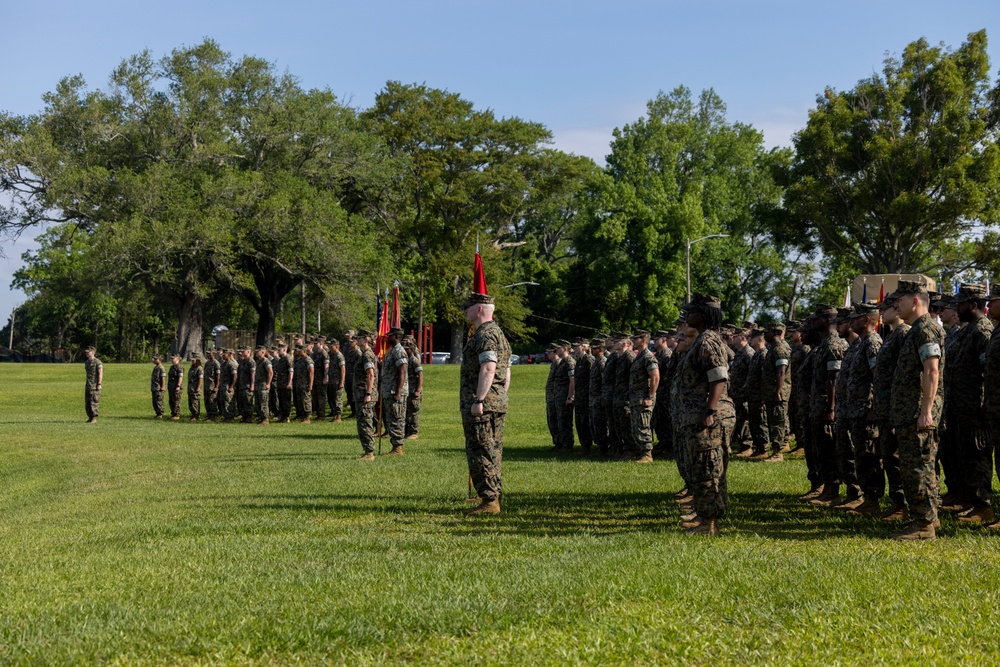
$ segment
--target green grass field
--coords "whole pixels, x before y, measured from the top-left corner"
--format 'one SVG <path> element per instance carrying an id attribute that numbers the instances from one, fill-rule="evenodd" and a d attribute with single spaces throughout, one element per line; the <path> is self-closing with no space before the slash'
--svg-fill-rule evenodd
<path id="1" fill-rule="evenodd" d="M 689 665 L 995 664 L 999 657 L 1000 538 L 946 518 L 937 543 L 900 544 L 885 539 L 893 527 L 794 501 L 806 487 L 803 460 L 774 465 L 734 461 L 730 469 L 731 511 L 717 540 L 681 535 L 670 494 L 681 485 L 672 461 L 647 466 L 552 456 L 544 419 L 544 367 L 515 367 L 506 435 L 503 515 L 465 518 L 466 468 L 457 403 L 457 367 L 427 366 L 421 440 L 406 445 L 406 456 L 360 463 L 354 423 L 268 426 L 154 421 L 148 401 L 149 366 L 106 364 L 100 423 L 85 425 L 82 366 L 4 364 L 0 375 L 0 664 L 218 664 Z"/>

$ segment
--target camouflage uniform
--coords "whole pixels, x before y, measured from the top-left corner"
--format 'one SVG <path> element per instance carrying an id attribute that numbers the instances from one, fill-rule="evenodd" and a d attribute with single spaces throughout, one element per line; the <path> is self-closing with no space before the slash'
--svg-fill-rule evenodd
<path id="1" fill-rule="evenodd" d="M 731 396 L 735 406 L 735 423 L 732 440 L 730 444 L 731 450 L 737 452 L 745 449 L 744 445 L 750 438 L 749 415 L 747 401 L 747 379 L 755 352 L 748 344 L 736 352 L 730 370 L 730 380 Z"/>
<path id="2" fill-rule="evenodd" d="M 219 413 L 227 420 L 232 420 L 235 415 L 235 405 L 233 400 L 235 395 L 236 383 L 238 372 L 238 365 L 235 359 L 227 359 L 221 366 L 221 386 L 219 394 Z"/>
<path id="3" fill-rule="evenodd" d="M 167 387 L 168 399 L 172 418 L 179 418 L 181 410 L 181 396 L 184 372 L 180 362 L 172 363 L 172 365 L 168 372 Z"/>
<path id="4" fill-rule="evenodd" d="M 355 390 L 354 379 L 356 375 L 355 370 L 357 362 L 361 356 L 358 349 L 354 346 L 348 343 L 348 348 L 345 354 L 346 369 L 345 374 L 345 390 L 348 402 L 348 406 L 351 410 L 351 416 L 355 415 L 357 411 L 355 403 Z"/>
<path id="5" fill-rule="evenodd" d="M 648 348 L 644 348 L 637 355 L 630 368 L 629 379 L 629 398 L 631 421 L 631 435 L 639 455 L 651 452 L 653 447 L 653 434 L 651 428 L 651 423 L 655 402 L 655 396 L 649 397 L 649 374 L 654 371 L 658 371 L 659 365 L 656 358 Z M 648 406 L 643 405 L 643 401 L 650 398 L 652 403 Z"/>
<path id="6" fill-rule="evenodd" d="M 849 343 L 842 362 L 841 371 L 838 375 L 835 385 L 835 430 L 834 435 L 838 468 L 840 476 L 840 481 L 855 491 L 860 488 L 858 481 L 855 450 L 851 435 L 850 422 L 848 414 L 848 387 L 850 383 L 850 372 L 854 362 L 854 358 L 860 348 L 859 338 Z"/>
<path id="7" fill-rule="evenodd" d="M 965 485 L 958 442 L 948 430 L 947 416 L 951 399 L 952 376 L 953 371 L 950 363 L 947 369 L 939 374 L 944 387 L 943 391 L 944 401 L 941 421 L 938 426 L 938 460 L 950 495 L 963 500 L 968 499 L 971 494 Z M 956 325 L 945 332 L 944 351 L 944 358 L 952 358 L 956 341 L 962 328 Z"/>
<path id="8" fill-rule="evenodd" d="M 488 321 L 479 326 L 469 339 L 463 351 L 460 373 L 460 412 L 463 422 L 469 471 L 478 496 L 485 502 L 498 500 L 502 492 L 502 460 L 504 425 L 508 404 L 506 385 L 510 359 L 510 347 L 500 327 L 493 321 Z M 492 383 L 483 402 L 483 416 L 472 416 L 471 409 L 476 396 L 481 364 L 495 361 L 496 369 Z"/>
<path id="9" fill-rule="evenodd" d="M 358 436 L 362 447 L 365 453 L 373 453 L 375 448 L 375 435 L 374 422 L 377 388 L 377 376 L 373 381 L 372 392 L 366 396 L 367 370 L 377 371 L 377 358 L 370 348 L 363 351 L 359 349 L 354 368 L 353 380 L 354 394 L 354 407 L 356 411 Z"/>
<path id="10" fill-rule="evenodd" d="M 673 357 L 672 350 L 666 348 L 658 351 L 656 357 L 659 373 L 659 383 L 657 388 L 652 420 L 652 426 L 656 436 L 658 449 L 668 454 L 673 452 L 672 426 L 669 407 L 670 376 L 672 372 L 672 363 Z"/>
<path id="11" fill-rule="evenodd" d="M 984 355 L 983 376 L 983 419 L 991 434 L 1000 433 L 1000 335 L 991 336 Z M 1000 469 L 1000 447 L 996 447 L 994 442 L 995 457 L 997 456 L 997 469 Z"/>
<path id="12" fill-rule="evenodd" d="M 565 356 L 556 368 L 553 380 L 553 401 L 555 412 L 557 431 L 556 438 L 557 446 L 566 451 L 572 450 L 574 446 L 573 413 L 574 409 L 573 403 L 568 403 L 570 388 L 570 382 L 575 376 L 576 361 L 570 356 Z"/>
<path id="13" fill-rule="evenodd" d="M 872 411 L 878 428 L 879 452 L 888 487 L 888 495 L 895 507 L 903 507 L 905 503 L 898 452 L 898 443 L 892 422 L 890 408 L 893 378 L 901 345 L 911 326 L 901 322 L 888 335 L 879 349 L 873 374 L 872 399 Z M 881 497 L 885 482 L 879 479 L 879 490 L 871 489 L 877 497 Z"/>
<path id="14" fill-rule="evenodd" d="M 213 357 L 206 362 L 204 368 L 204 394 L 207 419 L 214 420 L 218 415 L 218 396 L 220 384 L 221 368 L 219 360 Z"/>
<path id="15" fill-rule="evenodd" d="M 958 332 L 954 345 L 946 352 L 950 378 L 950 391 L 944 403 L 944 419 L 950 442 L 957 446 L 960 475 L 969 500 L 977 507 L 989 507 L 992 501 L 993 451 L 990 434 L 985 431 L 987 427 L 982 418 L 983 392 L 983 375 L 986 352 L 993 333 L 992 325 L 987 317 L 982 317 L 978 320 L 969 323 Z M 945 479 L 951 491 L 951 477 Z"/>
<path id="16" fill-rule="evenodd" d="M 419 353 L 415 353 L 409 356 L 407 365 L 409 393 L 406 408 L 406 419 L 405 434 L 407 437 L 419 434 L 421 403 L 421 396 L 415 394 L 420 385 L 420 381 L 423 371 Z"/>
<path id="17" fill-rule="evenodd" d="M 306 354 L 296 354 L 293 364 L 293 392 L 297 418 L 303 421 L 310 418 L 312 411 L 312 393 L 310 389 L 310 370 L 315 371 L 313 359 Z"/>
<path id="18" fill-rule="evenodd" d="M 552 443 L 556 449 L 560 448 L 559 432 L 556 401 L 554 393 L 554 384 L 557 371 L 563 360 L 558 358 L 549 364 L 550 365 L 545 387 L 546 417 L 548 429 L 551 437 Z"/>
<path id="19" fill-rule="evenodd" d="M 103 367 L 102 363 L 96 356 L 92 359 L 88 359 L 84 361 L 85 371 L 85 408 L 88 419 L 93 420 L 99 416 L 100 387 L 99 380 Z"/>
<path id="20" fill-rule="evenodd" d="M 591 418 L 590 411 L 590 377 L 595 358 L 589 354 L 584 354 L 576 362 L 575 379 L 574 417 L 577 436 L 584 452 L 589 452 L 593 442 L 592 433 L 590 427 Z"/>
<path id="21" fill-rule="evenodd" d="M 622 443 L 615 419 L 614 405 L 615 383 L 617 372 L 616 366 L 621 355 L 620 351 L 612 351 L 605 353 L 606 360 L 602 372 L 602 403 L 604 415 L 608 430 L 609 444 L 609 452 L 621 451 Z"/>
<path id="22" fill-rule="evenodd" d="M 255 372 L 256 368 L 252 358 L 245 358 L 240 361 L 238 367 L 236 393 L 239 412 L 242 422 L 249 423 L 252 421 L 254 394 Z"/>
<path id="23" fill-rule="evenodd" d="M 382 418 L 385 430 L 393 447 L 399 447 L 403 445 L 406 434 L 406 404 L 409 393 L 407 368 L 408 357 L 402 345 L 397 342 L 395 346 L 388 350 L 383 360 L 380 379 L 382 403 Z M 395 398 L 397 386 L 400 378 L 402 378 L 402 385 L 399 392 L 399 400 Z"/>
<path id="24" fill-rule="evenodd" d="M 808 350 L 800 363 L 796 368 L 795 381 L 798 387 L 792 391 L 796 398 L 797 418 L 797 433 L 796 438 L 797 446 L 801 446 L 805 457 L 808 479 L 814 488 L 822 483 L 822 477 L 820 473 L 818 452 L 813 444 L 813 423 L 810 417 L 812 384 L 814 371 L 815 348 L 808 346 Z"/>
<path id="25" fill-rule="evenodd" d="M 743 394 L 747 401 L 749 429 L 754 453 L 762 453 L 766 451 L 768 440 L 768 425 L 764 402 L 763 385 L 763 376 L 767 361 L 768 349 L 766 346 L 759 350 L 755 350 L 749 365 Z"/>
<path id="26" fill-rule="evenodd" d="M 876 445 L 878 434 L 877 425 L 872 411 L 873 403 L 874 370 L 877 364 L 879 352 L 882 346 L 882 340 L 878 333 L 874 332 L 856 340 L 857 350 L 851 360 L 851 366 L 848 370 L 849 379 L 846 402 L 846 415 L 851 433 L 851 441 L 854 451 L 857 481 L 866 498 L 880 498 L 884 490 L 884 472 L 882 468 L 880 451 Z"/>
<path id="27" fill-rule="evenodd" d="M 156 417 L 162 417 L 164 413 L 163 390 L 163 382 L 166 374 L 166 370 L 162 364 L 156 364 L 153 368 L 151 376 L 151 384 L 152 404 L 154 411 Z"/>
<path id="28" fill-rule="evenodd" d="M 811 423 L 812 445 L 814 450 L 819 481 L 824 484 L 840 484 L 841 478 L 836 452 L 835 435 L 835 425 L 825 421 L 828 403 L 827 383 L 829 373 L 841 370 L 848 343 L 832 330 L 826 339 L 821 341 L 815 346 L 811 377 L 809 418 Z"/>
<path id="29" fill-rule="evenodd" d="M 695 511 L 701 519 L 723 518 L 727 510 L 728 502 L 726 471 L 728 463 L 728 445 L 735 422 L 735 410 L 727 391 L 723 391 L 717 406 L 714 426 L 707 428 L 701 428 L 701 421 L 704 416 L 711 384 L 721 380 L 728 386 L 728 348 L 717 331 L 707 330 L 700 334 L 686 354 L 678 370 L 679 384 L 679 396 L 678 423 L 690 456 L 691 481 L 689 488 L 693 495 Z"/>
<path id="30" fill-rule="evenodd" d="M 614 403 L 615 426 L 620 440 L 620 454 L 633 451 L 636 445 L 632 437 L 631 408 L 629 402 L 629 383 L 631 367 L 636 357 L 636 352 L 632 350 L 624 350 L 620 355 L 615 368 Z"/>
<path id="31" fill-rule="evenodd" d="M 799 405 L 802 394 L 800 374 L 800 370 L 811 347 L 801 344 L 790 344 L 791 351 L 787 374 L 791 376 L 791 391 L 787 408 L 790 434 L 795 437 L 796 447 L 802 447 L 804 435 L 799 417 Z"/>
<path id="32" fill-rule="evenodd" d="M 314 367 L 314 380 L 312 389 L 311 406 L 318 419 L 324 419 L 326 415 L 327 389 L 330 363 L 329 356 L 324 344 L 321 340 L 315 344 L 312 356 Z"/>
<path id="33" fill-rule="evenodd" d="M 272 362 L 268 356 L 265 355 L 256 362 L 255 374 L 256 380 L 255 385 L 256 405 L 258 419 L 261 421 L 269 421 L 270 417 L 270 385 L 268 382 L 268 375 L 273 372 Z"/>
<path id="34" fill-rule="evenodd" d="M 346 360 L 343 354 L 339 350 L 329 355 L 329 374 L 327 388 L 327 399 L 330 411 L 332 417 L 340 417 L 343 412 L 343 401 L 344 383 L 341 382 L 341 369 L 346 367 Z M 345 381 L 346 379 L 346 369 L 345 371 Z"/>
<path id="35" fill-rule="evenodd" d="M 201 410 L 201 392 L 199 385 L 203 384 L 204 378 L 204 369 L 200 364 L 197 366 L 193 366 L 189 369 L 187 389 L 188 389 L 188 404 L 190 413 L 192 419 L 196 420 L 200 418 Z"/>
<path id="36" fill-rule="evenodd" d="M 604 369 L 607 363 L 607 351 L 599 357 L 596 357 L 591 369 L 590 376 L 589 399 L 590 403 L 591 431 L 593 439 L 601 453 L 606 454 L 608 451 L 610 440 L 606 415 L 604 408 L 603 397 L 604 393 L 603 384 Z"/>
<path id="37" fill-rule="evenodd" d="M 925 524 L 932 524 L 937 518 L 938 484 L 935 463 L 937 444 L 936 428 L 918 432 L 917 427 L 922 391 L 923 361 L 935 357 L 939 359 L 939 371 L 943 371 L 945 360 L 942 356 L 945 331 L 925 313 L 914 322 L 902 343 L 892 385 L 891 407 L 892 421 L 897 434 L 904 492 L 909 509 L 910 518 Z M 939 378 L 931 412 L 934 425 L 940 422 L 943 400 L 943 384 Z"/>
<path id="38" fill-rule="evenodd" d="M 278 354 L 272 365 L 274 373 L 272 384 L 276 389 L 277 404 L 274 416 L 278 421 L 285 421 L 290 419 L 293 404 L 292 399 L 292 390 L 289 386 L 292 373 L 292 361 L 287 354 Z"/>
<path id="39" fill-rule="evenodd" d="M 761 372 L 761 387 L 768 427 L 768 439 L 772 453 L 778 453 L 783 450 L 787 441 L 788 425 L 788 413 L 787 408 L 791 393 L 792 374 L 790 365 L 791 349 L 787 342 L 782 339 L 778 338 L 770 347 Z M 783 384 L 780 390 L 781 402 L 776 402 L 774 398 L 776 391 L 777 374 L 782 367 L 785 369 Z"/>
<path id="40" fill-rule="evenodd" d="M 692 470 L 692 453 L 688 446 L 687 434 L 681 420 L 681 393 L 682 369 L 684 369 L 688 352 L 675 352 L 673 356 L 674 366 L 671 376 L 668 403 L 669 401 L 676 465 L 686 488 L 693 489 L 694 477 Z"/>

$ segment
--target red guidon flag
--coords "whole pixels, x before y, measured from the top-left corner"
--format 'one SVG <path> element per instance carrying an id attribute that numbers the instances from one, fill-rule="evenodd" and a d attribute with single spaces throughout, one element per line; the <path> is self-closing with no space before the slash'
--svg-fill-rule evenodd
<path id="1" fill-rule="evenodd" d="M 472 293 L 484 294 L 488 294 L 483 265 L 481 257 L 477 247 L 474 264 L 473 286 Z"/>

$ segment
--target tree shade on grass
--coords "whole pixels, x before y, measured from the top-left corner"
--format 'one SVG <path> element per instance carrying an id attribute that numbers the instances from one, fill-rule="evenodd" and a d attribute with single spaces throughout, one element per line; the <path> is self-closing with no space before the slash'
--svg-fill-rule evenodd
<path id="1" fill-rule="evenodd" d="M 648 466 L 552 456 L 543 413 L 544 367 L 514 367 L 506 452 L 504 513 L 498 517 L 463 518 L 466 473 L 457 408 L 457 367 L 427 366 L 421 440 L 406 442 L 406 455 L 360 464 L 353 422 L 258 426 L 156 422 L 148 403 L 148 366 L 107 364 L 99 423 L 84 425 L 81 366 L 4 365 L 0 416 L 0 664 L 527 664 L 870 664 L 991 663 L 996 653 L 997 537 L 944 518 L 943 538 L 931 544 L 898 544 L 885 539 L 892 527 L 795 502 L 806 477 L 801 459 L 774 466 L 735 461 L 730 468 L 731 511 L 717 540 L 682 536 L 670 494 L 680 483 L 672 461 Z"/>

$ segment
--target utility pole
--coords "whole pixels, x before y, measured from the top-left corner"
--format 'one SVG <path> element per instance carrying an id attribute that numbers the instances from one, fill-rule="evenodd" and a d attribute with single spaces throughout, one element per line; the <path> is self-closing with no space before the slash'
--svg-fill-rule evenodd
<path id="1" fill-rule="evenodd" d="M 20 306 L 21 305 L 15 306 L 11 313 L 10 320 L 10 329 L 9 348 L 13 351 L 13 343 L 14 327 L 15 323 L 16 313 Z"/>

